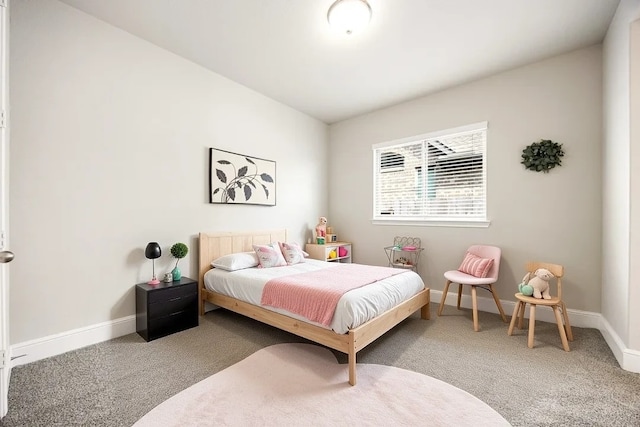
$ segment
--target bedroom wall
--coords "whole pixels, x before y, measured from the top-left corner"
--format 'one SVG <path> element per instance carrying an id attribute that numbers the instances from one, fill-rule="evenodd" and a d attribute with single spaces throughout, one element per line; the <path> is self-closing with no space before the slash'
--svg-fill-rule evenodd
<path id="1" fill-rule="evenodd" d="M 640 178 L 636 170 L 639 159 L 638 147 L 640 143 L 637 117 L 640 111 L 640 97 L 638 93 L 640 62 L 639 50 L 640 44 L 639 22 L 631 23 L 640 18 L 640 0 L 622 0 L 612 21 L 603 44 L 604 84 L 603 216 L 603 293 L 602 314 L 622 342 L 622 346 L 638 351 L 640 347 L 640 314 L 636 308 L 640 303 L 640 265 L 631 261 L 640 257 L 640 239 L 637 233 L 640 223 L 638 219 L 637 207 L 640 200 Z M 618 360 L 625 359 L 624 355 L 616 353 Z M 636 368 L 640 373 L 640 363 Z"/>
<path id="2" fill-rule="evenodd" d="M 640 115 L 640 19 L 636 19 L 631 25 L 630 58 L 631 65 L 629 71 L 630 77 L 630 117 L 636 118 L 630 122 L 630 140 L 631 150 L 630 163 L 637 166 L 631 169 L 631 211 L 630 215 L 631 220 L 631 231 L 630 258 L 637 260 L 640 256 L 640 212 L 640 172 L 637 167 L 640 163 L 640 123 L 638 119 Z M 640 312 L 636 309 L 630 309 L 629 323 L 630 327 L 629 336 L 629 347 L 635 350 L 640 362 Z M 631 262 L 629 305 L 635 308 L 640 306 L 640 264 Z M 637 8 L 635 17 L 640 18 L 640 8 Z M 636 367 L 636 372 L 640 372 L 640 363 Z"/>
<path id="3" fill-rule="evenodd" d="M 496 244 L 504 250 L 497 290 L 501 299 L 514 301 L 513 295 L 524 274 L 523 267 L 527 260 L 539 260 L 562 264 L 566 267 L 565 298 L 570 309 L 599 313 L 601 306 L 601 214 L 602 48 L 596 45 L 516 69 L 336 124 L 330 127 L 330 198 L 329 220 L 341 238 L 352 242 L 355 262 L 385 265 L 387 260 L 382 248 L 391 244 L 395 235 L 421 237 L 426 251 L 419 271 L 432 290 L 442 291 L 444 285 L 443 271 L 457 268 L 467 246 L 476 243 Z M 378 143 L 479 122 L 488 120 L 488 215 L 492 225 L 486 228 L 372 226 L 372 144 Z M 562 143 L 566 153 L 561 167 L 547 174 L 528 171 L 520 164 L 520 154 L 527 144 L 545 138 Z"/>
<path id="4" fill-rule="evenodd" d="M 10 239 L 16 258 L 10 268 L 10 337 L 12 345 L 135 315 L 134 284 L 151 279 L 151 262 L 143 256 L 147 241 L 159 241 L 164 251 L 155 268 L 159 276 L 174 266 L 168 247 L 178 241 L 187 243 L 191 252 L 179 263 L 185 276 L 197 275 L 197 233 L 201 231 L 240 231 L 258 229 L 288 228 L 291 240 L 304 241 L 320 214 L 327 211 L 326 157 L 327 125 L 54 0 L 12 1 L 10 35 Z M 277 161 L 277 207 L 208 204 L 208 146 Z"/>

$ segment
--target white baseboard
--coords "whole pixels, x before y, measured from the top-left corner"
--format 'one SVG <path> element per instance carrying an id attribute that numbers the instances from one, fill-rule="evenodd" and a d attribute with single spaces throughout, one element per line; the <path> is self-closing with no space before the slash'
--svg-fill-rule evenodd
<path id="1" fill-rule="evenodd" d="M 10 346 L 11 362 L 12 367 L 18 366 L 57 355 L 125 335 L 136 332 L 136 315 L 130 315 L 122 318 L 61 333 L 17 344 Z"/>
<path id="2" fill-rule="evenodd" d="M 568 307 L 567 311 L 572 326 L 597 329 L 601 332 L 605 340 L 612 351 L 622 369 L 632 372 L 640 373 L 640 351 L 628 349 L 616 333 L 603 316 L 599 313 L 588 312 L 579 310 L 573 310 Z M 495 303 L 492 297 L 484 297 L 478 296 L 478 310 L 488 312 L 499 314 L 499 312 Z M 552 309 L 540 310 L 539 308 L 536 312 L 536 319 L 542 321 L 553 323 L 556 322 Z M 507 317 L 511 316 L 515 307 L 516 303 L 512 301 L 506 301 L 500 300 Z M 455 293 L 448 293 L 445 302 L 446 305 L 453 306 L 457 306 L 457 292 Z M 431 301 L 439 304 L 442 297 L 442 291 L 431 290 Z M 461 301 L 461 306 L 470 309 L 472 305 L 471 296 L 463 294 Z M 525 318 L 529 317 L 528 307 L 525 313 Z"/>
<path id="3" fill-rule="evenodd" d="M 633 350 L 626 347 L 622 340 L 613 329 L 606 319 L 602 318 L 603 328 L 600 329 L 603 336 L 608 345 L 611 349 L 622 369 L 640 374 L 640 351 Z"/>
<path id="4" fill-rule="evenodd" d="M 568 307 L 567 311 L 569 315 L 571 325 L 576 327 L 593 328 L 601 330 L 603 326 L 601 314 L 597 313 L 569 309 Z M 495 303 L 492 297 L 485 297 L 478 295 L 478 310 L 498 314 L 499 312 Z M 552 323 L 556 322 L 552 309 L 538 309 L 536 312 L 536 319 L 538 320 Z M 514 301 L 508 301 L 500 300 L 506 316 L 510 319 L 516 304 Z M 457 306 L 457 292 L 453 293 L 449 292 L 446 300 L 445 305 Z M 463 293 L 461 301 L 461 306 L 469 309 L 472 307 L 471 296 Z M 431 301 L 439 304 L 442 296 L 442 291 L 431 290 Z M 529 318 L 529 306 L 525 312 L 525 318 Z"/>
<path id="5" fill-rule="evenodd" d="M 10 346 L 11 362 L 12 367 L 22 365 L 132 333 L 136 332 L 135 314 L 111 321 L 85 327 Z M 622 369 L 633 372 L 640 373 L 640 351 L 628 349 L 606 320 L 598 313 L 567 309 L 572 326 L 599 329 Z M 494 299 L 478 296 L 478 310 L 498 314 Z M 556 323 L 552 310 L 537 310 L 536 315 L 537 320 Z M 512 301 L 500 301 L 508 318 L 513 312 L 516 303 Z M 443 291 L 431 290 L 431 301 L 439 305 Z M 445 302 L 447 306 L 455 306 L 457 302 L 457 294 L 449 293 Z M 469 295 L 462 295 L 461 306 L 465 308 L 471 308 L 471 299 Z M 524 316 L 528 318 L 528 309 Z"/>

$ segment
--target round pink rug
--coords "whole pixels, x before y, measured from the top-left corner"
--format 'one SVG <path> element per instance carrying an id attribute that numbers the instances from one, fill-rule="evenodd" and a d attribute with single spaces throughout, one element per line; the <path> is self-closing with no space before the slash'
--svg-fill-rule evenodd
<path id="1" fill-rule="evenodd" d="M 192 386 L 160 404 L 139 420 L 133 427 L 154 426 L 308 426 L 347 425 L 370 426 L 418 425 L 439 426 L 510 426 L 508 422 L 492 408 L 471 394 L 432 377 L 398 368 L 371 364 L 357 364 L 357 386 L 348 385 L 348 366 L 337 362 L 334 355 L 323 347 L 310 344 L 279 344 L 262 349 L 236 364 Z"/>

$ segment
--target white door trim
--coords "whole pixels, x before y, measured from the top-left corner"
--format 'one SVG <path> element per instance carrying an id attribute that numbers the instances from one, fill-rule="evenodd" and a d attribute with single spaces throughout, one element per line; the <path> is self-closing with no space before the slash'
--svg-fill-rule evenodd
<path id="1" fill-rule="evenodd" d="M 9 97 L 8 92 L 8 40 L 9 34 L 8 21 L 8 0 L 0 0 L 0 76 L 3 76 L 0 80 L 0 148 L 0 250 L 5 250 L 8 245 L 8 155 L 9 130 L 8 125 L 9 121 L 8 114 Z M 9 360 L 9 318 L 8 311 L 9 307 L 8 294 L 8 288 L 9 280 L 7 272 L 8 268 L 5 264 L 0 264 L 0 417 L 4 417 L 8 410 L 8 393 L 11 370 L 11 364 Z"/>

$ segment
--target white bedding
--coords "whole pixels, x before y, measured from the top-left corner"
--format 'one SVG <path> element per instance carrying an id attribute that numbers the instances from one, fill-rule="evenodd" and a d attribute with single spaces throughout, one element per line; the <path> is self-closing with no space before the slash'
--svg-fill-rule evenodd
<path id="1" fill-rule="evenodd" d="M 425 288 L 424 282 L 416 272 L 407 271 L 345 293 L 339 300 L 330 329 L 341 334 L 370 320 L 411 297 Z M 263 285 L 272 278 L 326 268 L 332 268 L 339 264 L 309 259 L 304 262 L 290 266 L 269 268 L 250 268 L 231 272 L 215 268 L 206 272 L 204 278 L 205 287 L 209 290 L 253 304 L 260 306 Z M 324 328 L 324 326 L 284 310 L 263 306 L 263 307 Z"/>

